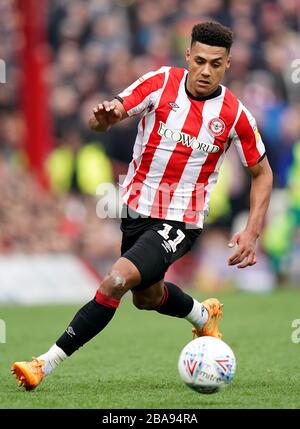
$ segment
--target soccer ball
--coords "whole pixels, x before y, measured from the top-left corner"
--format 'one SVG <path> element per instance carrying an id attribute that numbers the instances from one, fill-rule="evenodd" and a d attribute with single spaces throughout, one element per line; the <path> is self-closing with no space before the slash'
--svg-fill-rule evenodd
<path id="1" fill-rule="evenodd" d="M 236 368 L 236 360 L 232 349 L 223 341 L 214 337 L 208 336 L 203 336 L 190 341 L 182 350 L 179 358 L 178 365 L 179 374 L 183 382 L 192 389 L 200 393 L 210 394 L 215 393 L 229 384 L 232 380 L 234 376 Z"/>

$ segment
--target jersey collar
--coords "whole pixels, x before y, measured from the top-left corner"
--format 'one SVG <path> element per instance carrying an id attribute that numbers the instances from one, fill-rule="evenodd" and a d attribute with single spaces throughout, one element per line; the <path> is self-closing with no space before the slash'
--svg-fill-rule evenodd
<path id="1" fill-rule="evenodd" d="M 187 95 L 192 99 L 198 101 L 205 101 L 219 96 L 222 92 L 222 87 L 220 84 L 218 87 L 213 93 L 207 96 L 201 97 L 196 97 L 190 93 L 187 87 L 187 76 L 189 75 L 186 75 L 185 84 L 185 90 Z"/>

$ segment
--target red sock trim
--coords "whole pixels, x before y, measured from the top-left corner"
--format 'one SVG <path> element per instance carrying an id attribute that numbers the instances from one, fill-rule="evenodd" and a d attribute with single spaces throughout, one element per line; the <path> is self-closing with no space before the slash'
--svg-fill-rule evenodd
<path id="1" fill-rule="evenodd" d="M 97 290 L 95 298 L 97 303 L 100 304 L 101 304 L 107 307 L 117 308 L 119 306 L 120 300 L 118 299 L 112 298 L 107 296 L 103 294 L 98 290 Z"/>
<path id="2" fill-rule="evenodd" d="M 164 285 L 164 289 L 163 296 L 158 306 L 156 307 L 159 308 L 167 301 L 169 295 L 168 288 L 167 289 L 166 285 Z"/>

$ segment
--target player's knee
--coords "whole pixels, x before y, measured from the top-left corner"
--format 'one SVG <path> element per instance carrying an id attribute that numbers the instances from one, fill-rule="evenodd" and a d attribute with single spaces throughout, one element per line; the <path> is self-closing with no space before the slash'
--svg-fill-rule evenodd
<path id="1" fill-rule="evenodd" d="M 120 298 L 126 291 L 126 289 L 127 279 L 125 275 L 115 270 L 112 270 L 105 278 L 101 283 L 99 287 L 99 291 L 106 295 L 106 296 L 114 298 Z"/>
<path id="2" fill-rule="evenodd" d="M 140 280 L 140 275 L 138 271 L 134 265 L 129 261 L 122 262 L 117 262 L 112 268 L 109 274 L 105 278 L 102 282 L 99 287 L 99 291 L 109 297 L 116 298 L 120 298 L 132 287 L 138 284 Z"/>

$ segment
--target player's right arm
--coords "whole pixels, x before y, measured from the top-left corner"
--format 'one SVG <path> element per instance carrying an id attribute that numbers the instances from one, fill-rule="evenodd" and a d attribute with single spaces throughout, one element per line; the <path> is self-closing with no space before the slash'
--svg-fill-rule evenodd
<path id="1" fill-rule="evenodd" d="M 105 101 L 97 105 L 93 110 L 93 116 L 89 122 L 90 128 L 95 131 L 104 132 L 108 130 L 113 125 L 128 117 L 139 114 L 146 110 L 151 105 L 155 105 L 162 91 L 167 74 L 170 68 L 168 67 L 163 67 L 153 72 L 148 72 L 132 84 L 111 101 Z"/>
<path id="2" fill-rule="evenodd" d="M 115 99 L 111 101 L 104 101 L 96 106 L 93 110 L 93 115 L 89 121 L 89 126 L 93 131 L 104 132 L 108 130 L 111 126 L 119 122 L 128 116 L 122 104 L 118 99 Z"/>

